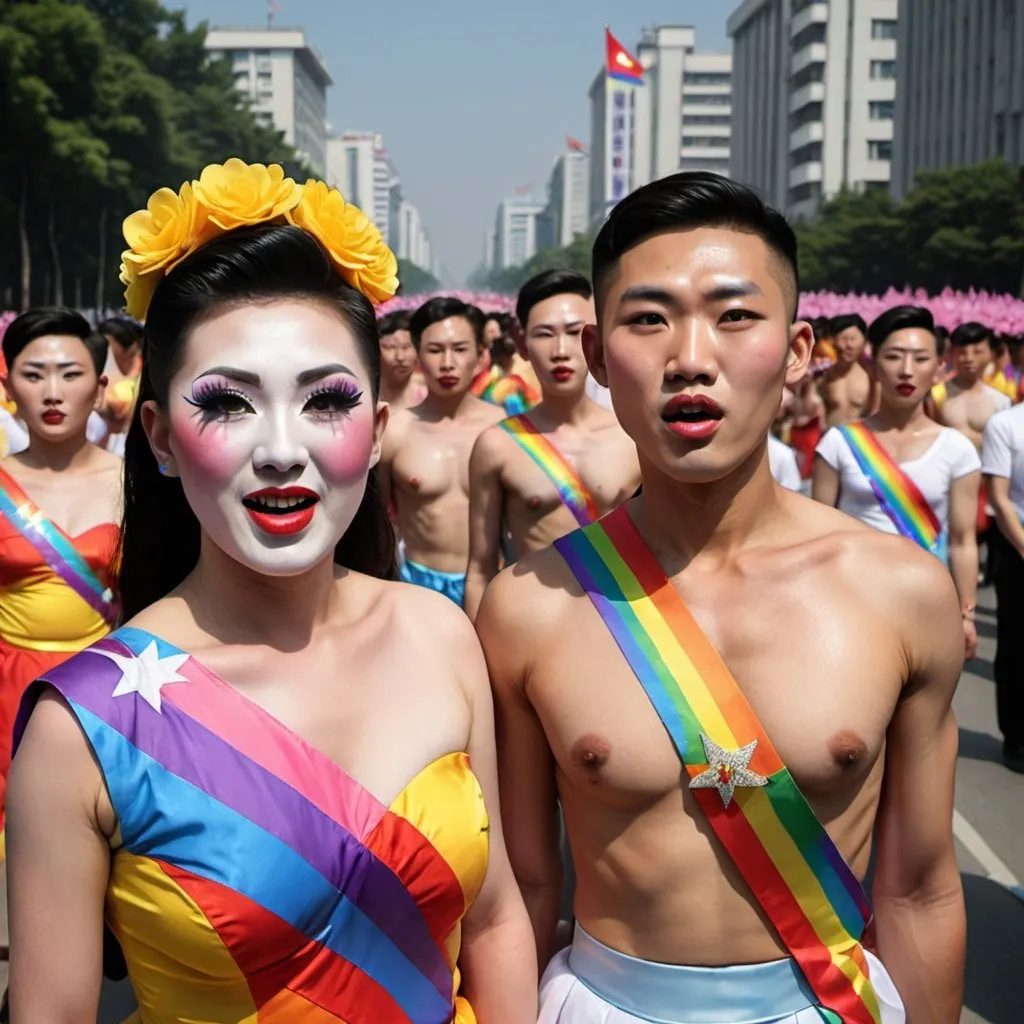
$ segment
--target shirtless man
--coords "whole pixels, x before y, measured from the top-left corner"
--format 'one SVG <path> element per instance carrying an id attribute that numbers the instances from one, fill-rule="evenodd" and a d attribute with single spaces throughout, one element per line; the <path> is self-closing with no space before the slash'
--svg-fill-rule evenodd
<path id="1" fill-rule="evenodd" d="M 675 174 L 637 190 L 615 208 L 593 244 L 597 326 L 586 328 L 584 345 L 591 371 L 611 389 L 618 418 L 639 449 L 643 492 L 593 526 L 579 530 L 499 575 L 489 587 L 477 619 L 497 700 L 501 798 L 511 857 L 531 914 L 542 964 L 553 954 L 561 879 L 556 806 L 561 800 L 577 875 L 574 947 L 553 959 L 541 988 L 541 1024 L 695 1020 L 817 1022 L 904 1021 L 938 1024 L 960 1021 L 966 918 L 951 831 L 957 729 L 949 706 L 964 660 L 960 610 L 949 574 L 938 558 L 783 489 L 770 476 L 765 440 L 785 383 L 803 378 L 813 345 L 809 324 L 796 322 L 796 238 L 786 222 L 747 188 L 712 174 Z M 878 841 L 871 954 L 858 944 L 868 916 L 857 881 L 866 871 L 874 834 Z M 817 936 L 833 937 L 831 955 Z"/>
<path id="2" fill-rule="evenodd" d="M 417 406 L 399 411 L 390 421 L 383 444 L 379 476 L 384 502 L 395 509 L 397 528 L 405 548 L 400 573 L 402 580 L 434 589 L 462 606 L 469 553 L 469 460 L 474 443 L 482 432 L 505 417 L 502 409 L 473 396 L 469 390 L 482 352 L 482 319 L 478 310 L 454 298 L 438 297 L 421 306 L 411 318 L 410 329 L 428 389 L 427 397 Z"/>
<path id="3" fill-rule="evenodd" d="M 517 314 L 525 335 L 522 345 L 540 384 L 543 400 L 523 419 L 517 418 L 483 432 L 475 446 L 470 463 L 470 558 L 466 584 L 466 612 L 474 619 L 487 584 L 499 571 L 503 531 L 506 527 L 518 556 L 542 549 L 583 522 L 590 522 L 634 494 L 640 479 L 635 446 L 619 425 L 612 412 L 596 404 L 585 393 L 587 370 L 581 338 L 584 325 L 594 321 L 591 283 L 574 271 L 550 270 L 537 275 L 525 284 L 518 295 Z M 521 424 L 537 432 L 526 435 L 506 429 Z"/>
<path id="4" fill-rule="evenodd" d="M 937 404 L 940 421 L 945 425 L 960 431 L 981 451 L 985 426 L 993 414 L 1011 408 L 1012 400 L 982 379 L 992 360 L 991 331 L 982 324 L 971 322 L 959 326 L 950 337 L 953 347 L 954 375 L 939 391 Z"/>
<path id="5" fill-rule="evenodd" d="M 867 325 L 859 314 L 850 314 L 835 318 L 832 323 L 836 361 L 822 377 L 821 394 L 825 404 L 828 427 L 838 426 L 863 417 L 872 411 L 875 394 L 870 375 L 862 363 L 867 345 Z"/>
<path id="6" fill-rule="evenodd" d="M 383 316 L 378 323 L 381 359 L 381 375 L 380 392 L 381 400 L 387 402 L 393 415 L 398 411 L 418 405 L 426 396 L 426 387 L 421 378 L 416 372 L 417 356 L 410 333 L 409 326 L 412 314 L 405 309 Z"/>

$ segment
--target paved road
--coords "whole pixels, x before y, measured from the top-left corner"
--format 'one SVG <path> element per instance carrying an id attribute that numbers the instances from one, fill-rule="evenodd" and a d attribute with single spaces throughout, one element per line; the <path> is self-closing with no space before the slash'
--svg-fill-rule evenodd
<path id="1" fill-rule="evenodd" d="M 961 1024 L 1024 1024 L 1024 899 L 1012 895 L 1007 886 L 1024 882 L 1024 776 L 1009 773 L 1000 762 L 1001 746 L 996 727 L 992 673 L 995 629 L 992 594 L 983 591 L 979 601 L 979 657 L 968 666 L 958 690 L 955 707 L 960 727 L 960 753 L 957 778 L 957 851 L 963 875 L 968 915 L 968 945 L 965 1008 Z M 119 1024 L 131 1011 L 134 1003 L 126 986 L 106 986 L 98 1024 Z M 0 979 L 5 981 L 6 965 L 0 965 Z"/>

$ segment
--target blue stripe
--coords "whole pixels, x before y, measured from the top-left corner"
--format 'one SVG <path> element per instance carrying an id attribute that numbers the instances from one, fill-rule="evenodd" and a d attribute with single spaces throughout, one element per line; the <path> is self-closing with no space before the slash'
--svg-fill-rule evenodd
<path id="1" fill-rule="evenodd" d="M 390 994 L 414 1024 L 436 1024 L 451 1017 L 451 1004 L 359 909 L 286 844 L 195 787 L 172 774 L 87 709 L 69 701 L 97 755 L 114 806 L 130 810 L 121 821 L 123 844 L 130 853 L 162 860 L 235 891 L 264 908 L 368 975 Z"/>

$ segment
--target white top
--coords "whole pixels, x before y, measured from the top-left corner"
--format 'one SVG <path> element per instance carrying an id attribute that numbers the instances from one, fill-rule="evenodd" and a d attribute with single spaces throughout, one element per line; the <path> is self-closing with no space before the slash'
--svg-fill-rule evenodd
<path id="1" fill-rule="evenodd" d="M 768 455 L 771 473 L 774 478 L 782 487 L 798 492 L 801 488 L 801 478 L 796 454 L 794 450 L 770 433 L 768 439 Z"/>
<path id="2" fill-rule="evenodd" d="M 27 449 L 29 445 L 29 435 L 23 423 L 5 409 L 0 408 L 0 430 L 6 438 L 6 451 L 2 452 L 4 456 L 17 454 Z"/>
<path id="3" fill-rule="evenodd" d="M 944 428 L 923 455 L 912 461 L 901 463 L 900 467 L 915 484 L 936 515 L 944 532 L 948 529 L 950 491 L 954 481 L 979 469 L 981 464 L 976 448 L 965 436 L 951 428 Z M 847 442 L 837 428 L 832 428 L 825 433 L 816 450 L 826 463 L 838 472 L 840 480 L 838 509 L 883 532 L 897 534 L 898 530 L 879 503 Z"/>
<path id="4" fill-rule="evenodd" d="M 1008 410 L 995 414 L 989 419 L 984 432 L 984 444 L 982 458 L 982 470 L 985 474 L 1010 479 L 1010 499 L 1017 514 L 1024 522 L 1024 405 L 1017 405 Z"/>

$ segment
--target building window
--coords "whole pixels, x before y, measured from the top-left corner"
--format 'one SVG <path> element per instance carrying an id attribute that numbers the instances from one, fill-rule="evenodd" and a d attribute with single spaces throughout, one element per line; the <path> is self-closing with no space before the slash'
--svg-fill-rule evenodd
<path id="1" fill-rule="evenodd" d="M 790 167 L 796 167 L 801 166 L 808 163 L 821 161 L 822 155 L 822 143 L 820 141 L 809 143 L 793 151 L 790 155 Z"/>
<path id="2" fill-rule="evenodd" d="M 892 156 L 892 140 L 868 140 L 868 160 L 891 160 Z"/>
<path id="3" fill-rule="evenodd" d="M 684 114 L 682 121 L 683 125 L 721 125 L 728 126 L 731 122 L 731 117 L 727 115 Z"/>
<path id="4" fill-rule="evenodd" d="M 894 101 L 891 100 L 869 101 L 869 116 L 871 120 L 892 120 L 894 116 Z"/>
<path id="5" fill-rule="evenodd" d="M 361 207 L 362 205 L 359 198 L 360 192 L 359 186 L 358 151 L 354 148 L 349 148 L 346 152 L 347 182 L 348 198 L 352 201 L 354 205 Z"/>
<path id="6" fill-rule="evenodd" d="M 870 64 L 870 77 L 875 80 L 884 79 L 895 79 L 895 61 L 891 60 L 873 60 Z"/>
<path id="7" fill-rule="evenodd" d="M 871 28 L 871 34 L 873 39 L 880 40 L 897 39 L 897 21 L 890 19 L 872 19 Z"/>
<path id="8" fill-rule="evenodd" d="M 726 136 L 710 137 L 698 136 L 682 136 L 682 148 L 720 148 L 729 146 L 729 138 Z"/>
<path id="9" fill-rule="evenodd" d="M 793 53 L 797 53 L 809 45 L 825 43 L 827 38 L 827 22 L 816 22 L 809 25 L 791 39 L 791 49 Z"/>
<path id="10" fill-rule="evenodd" d="M 688 85 L 711 86 L 728 86 L 731 81 L 731 75 L 727 73 L 685 72 L 683 78 L 683 84 Z"/>
<path id="11" fill-rule="evenodd" d="M 823 118 L 823 104 L 821 101 L 808 103 L 790 115 L 790 130 L 793 131 L 809 123 L 821 122 Z"/>
<path id="12" fill-rule="evenodd" d="M 821 182 L 808 182 L 793 187 L 789 189 L 788 198 L 790 204 L 795 204 L 803 201 L 820 199 L 821 195 Z"/>
<path id="13" fill-rule="evenodd" d="M 824 79 L 824 71 L 825 65 L 821 62 L 817 62 L 808 65 L 792 77 L 792 86 L 794 90 L 799 89 L 809 84 L 822 82 Z"/>
<path id="14" fill-rule="evenodd" d="M 729 106 L 731 103 L 731 95 L 727 94 L 695 94 L 684 89 L 682 94 L 684 103 L 688 105 L 713 106 Z"/>

